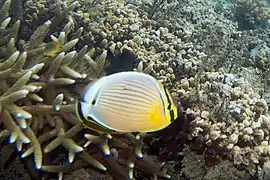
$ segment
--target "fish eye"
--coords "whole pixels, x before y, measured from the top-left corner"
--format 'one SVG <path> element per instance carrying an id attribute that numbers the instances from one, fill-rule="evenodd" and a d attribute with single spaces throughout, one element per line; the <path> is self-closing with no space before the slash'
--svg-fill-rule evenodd
<path id="1" fill-rule="evenodd" d="M 96 100 L 94 99 L 91 104 L 94 105 L 96 104 Z"/>
<path id="2" fill-rule="evenodd" d="M 86 120 L 91 121 L 92 120 L 91 116 L 87 116 L 86 119 Z"/>

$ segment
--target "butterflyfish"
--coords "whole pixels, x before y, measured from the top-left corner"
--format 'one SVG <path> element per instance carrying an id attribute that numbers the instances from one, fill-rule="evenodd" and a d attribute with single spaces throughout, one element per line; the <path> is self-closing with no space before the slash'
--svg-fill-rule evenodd
<path id="1" fill-rule="evenodd" d="M 121 133 L 136 132 L 144 133 L 157 131 L 163 129 L 172 123 L 178 116 L 178 107 L 174 102 L 168 90 L 152 76 L 141 72 L 129 71 L 125 72 L 121 72 L 106 76 L 103 77 L 89 84 L 85 89 L 82 94 L 81 100 L 76 103 L 76 113 L 81 122 L 88 128 L 97 131 Z"/>
<path id="2" fill-rule="evenodd" d="M 58 55 L 61 51 L 61 45 L 58 39 L 56 38 L 51 38 L 54 40 L 46 44 L 44 52 L 44 55 L 48 57 L 54 57 Z"/>

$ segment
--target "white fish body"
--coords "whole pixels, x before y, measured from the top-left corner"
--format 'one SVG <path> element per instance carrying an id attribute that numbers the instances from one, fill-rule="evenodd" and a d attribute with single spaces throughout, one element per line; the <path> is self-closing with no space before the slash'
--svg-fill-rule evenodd
<path id="1" fill-rule="evenodd" d="M 166 94 L 166 90 L 156 79 L 149 75 L 143 73 L 131 71 L 133 72 L 122 72 L 103 77 L 94 82 L 87 87 L 80 103 L 82 116 L 86 119 L 91 119 L 107 129 L 119 132 L 149 132 L 163 129 L 171 123 L 171 119 L 170 114 L 167 110 L 166 98 L 171 95 Z M 174 104 L 172 104 L 174 108 Z"/>

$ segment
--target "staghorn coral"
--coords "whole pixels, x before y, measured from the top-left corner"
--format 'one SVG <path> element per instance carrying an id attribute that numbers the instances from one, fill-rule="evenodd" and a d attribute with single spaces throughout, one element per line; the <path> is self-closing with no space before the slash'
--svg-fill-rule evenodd
<path id="1" fill-rule="evenodd" d="M 64 2 L 56 1 L 56 15 L 36 28 L 32 35 L 27 38 L 27 34 L 19 34 L 20 20 L 10 25 L 11 19 L 8 15 L 11 0 L 6 0 L 0 11 L 1 29 L 1 62 L 0 67 L 1 91 L 0 103 L 1 117 L 0 125 L 1 129 L 0 134 L 1 139 L 8 139 L 8 144 L 16 144 L 18 153 L 25 163 L 31 177 L 36 179 L 49 177 L 43 172 L 58 173 L 61 179 L 64 172 L 82 168 L 90 165 L 102 171 L 107 171 L 115 179 L 125 179 L 132 178 L 134 166 L 157 179 L 159 176 L 169 178 L 167 174 L 160 170 L 159 166 L 148 161 L 146 157 L 142 157 L 141 151 L 142 143 L 138 138 L 131 134 L 115 135 L 97 134 L 84 128 L 74 115 L 75 103 L 79 96 L 80 89 L 92 80 L 105 74 L 104 70 L 108 64 L 107 59 L 107 49 L 84 45 L 78 48 L 79 39 L 83 33 L 83 28 L 75 26 L 72 14 L 77 2 L 68 5 Z M 54 164 L 53 159 L 59 157 L 59 150 L 63 146 L 68 153 L 68 161 L 61 165 Z M 108 147 L 114 149 L 119 156 L 113 158 Z M 63 23 L 64 18 L 69 20 L 61 30 L 58 26 Z M 138 70 L 143 71 L 143 67 L 140 62 Z M 151 67 L 146 67 L 145 72 L 151 71 Z M 26 19 L 28 24 L 33 23 L 32 20 Z M 121 164 L 129 167 L 125 169 Z M 56 28 L 60 33 L 55 32 Z M 86 138 L 82 138 L 83 133 Z M 24 40 L 20 39 L 21 35 Z"/>

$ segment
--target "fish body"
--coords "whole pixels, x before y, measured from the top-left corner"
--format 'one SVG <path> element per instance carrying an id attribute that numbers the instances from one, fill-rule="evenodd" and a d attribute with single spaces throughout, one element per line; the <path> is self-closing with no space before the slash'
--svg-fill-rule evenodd
<path id="1" fill-rule="evenodd" d="M 88 85 L 82 95 L 82 99 L 77 104 L 76 112 L 78 117 L 83 123 L 88 128 L 99 131 L 105 131 L 121 133 L 132 132 L 151 132 L 160 130 L 168 126 L 171 122 L 177 118 L 178 114 L 177 108 L 173 101 L 171 96 L 166 88 L 153 77 L 149 75 L 139 72 L 129 71 L 127 72 L 122 72 L 103 77 L 95 81 Z"/>
<path id="2" fill-rule="evenodd" d="M 253 48 L 250 53 L 250 58 L 254 59 L 258 56 L 259 52 L 260 46 L 257 46 Z"/>
<path id="3" fill-rule="evenodd" d="M 60 43 L 58 39 L 56 38 L 52 38 L 52 41 L 46 44 L 44 52 L 44 55 L 47 57 L 54 57 L 58 55 L 61 51 L 62 49 L 60 48 L 62 48 Z"/>

